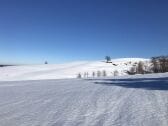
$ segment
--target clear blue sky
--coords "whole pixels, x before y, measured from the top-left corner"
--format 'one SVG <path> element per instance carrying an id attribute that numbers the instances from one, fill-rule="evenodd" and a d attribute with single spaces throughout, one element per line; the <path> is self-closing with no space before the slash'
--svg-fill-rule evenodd
<path id="1" fill-rule="evenodd" d="M 50 63 L 56 63 L 77 60 L 92 60 L 103 59 L 105 55 L 109 55 L 113 58 L 128 57 L 143 57 L 147 58 L 155 55 L 168 54 L 168 0 L 0 0 L 0 62 L 19 63 L 42 63 L 46 60 Z"/>

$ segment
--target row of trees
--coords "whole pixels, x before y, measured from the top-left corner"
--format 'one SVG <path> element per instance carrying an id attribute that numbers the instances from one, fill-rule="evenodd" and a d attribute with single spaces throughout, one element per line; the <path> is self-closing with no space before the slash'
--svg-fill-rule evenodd
<path id="1" fill-rule="evenodd" d="M 78 73 L 77 78 L 82 78 L 95 77 L 102 77 L 100 76 L 105 77 L 107 76 L 107 72 L 104 70 L 102 71 L 92 72 L 90 75 L 88 72 L 82 73 L 84 74 Z"/>
<path id="2" fill-rule="evenodd" d="M 151 60 L 153 66 L 152 69 L 154 73 L 161 73 L 168 72 L 168 56 L 159 56 L 157 57 L 152 57 Z"/>
<path id="3" fill-rule="evenodd" d="M 107 72 L 105 70 L 101 71 L 97 70 L 99 71 L 93 72 L 90 74 L 88 72 L 82 73 L 84 74 L 79 73 L 77 74 L 77 78 L 83 78 L 94 77 L 92 78 L 97 77 L 106 77 L 107 76 Z M 119 73 L 116 69 L 113 73 L 113 76 L 118 76 Z"/>
<path id="4" fill-rule="evenodd" d="M 136 65 L 138 66 L 135 66 L 131 67 L 130 71 L 128 71 L 126 72 L 130 75 L 139 74 L 143 74 L 147 73 L 147 70 L 146 70 L 143 62 L 141 61 Z"/>
<path id="5" fill-rule="evenodd" d="M 134 65 L 129 71 L 126 72 L 130 75 L 137 74 L 157 73 L 161 73 L 168 72 L 168 56 L 159 56 L 157 57 L 152 57 L 150 63 L 150 65 L 148 65 L 141 61 L 135 64 Z M 92 73 L 90 76 L 88 72 L 84 73 L 82 77 L 82 74 L 80 72 L 77 76 L 77 78 L 80 78 L 85 77 L 83 78 L 94 77 L 102 77 L 100 76 L 104 77 L 107 76 L 107 72 L 104 70 L 102 71 L 92 72 Z M 110 63 L 111 59 L 110 56 L 106 56 L 105 59 L 106 59 L 106 63 Z M 114 71 L 113 74 L 113 76 L 118 76 L 118 71 Z"/>
<path id="6" fill-rule="evenodd" d="M 135 66 L 130 69 L 131 70 L 126 72 L 129 74 L 139 74 L 154 73 L 161 73 L 168 72 L 168 56 L 160 56 L 156 57 L 152 57 L 151 60 L 151 65 L 147 67 L 148 66 L 146 66 L 143 64 L 145 63 L 140 61 L 137 65 L 138 66 Z"/>

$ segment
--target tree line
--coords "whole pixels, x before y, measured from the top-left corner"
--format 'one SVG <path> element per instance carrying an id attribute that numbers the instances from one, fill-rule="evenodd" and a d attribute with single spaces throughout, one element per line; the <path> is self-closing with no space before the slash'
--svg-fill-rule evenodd
<path id="1" fill-rule="evenodd" d="M 153 57 L 151 58 L 149 63 L 151 64 L 149 65 L 145 64 L 143 61 L 139 61 L 139 62 L 134 64 L 133 67 L 129 68 L 131 69 L 125 72 L 130 75 L 139 74 L 157 73 L 161 73 L 168 72 L 168 56 L 156 56 L 158 57 Z M 83 78 L 94 77 L 92 78 L 97 77 L 105 77 L 107 76 L 107 72 L 105 70 L 101 71 L 98 70 L 98 71 L 90 73 L 90 75 L 88 72 L 82 73 L 84 74 L 80 73 L 77 74 L 77 78 Z M 110 56 L 107 56 L 105 57 L 106 63 L 111 63 L 111 59 Z M 118 76 L 119 72 L 116 70 L 112 73 L 113 75 L 114 76 Z"/>
<path id="2" fill-rule="evenodd" d="M 158 56 L 156 57 L 152 57 L 150 61 L 151 65 L 147 67 L 147 65 L 146 67 L 142 61 L 141 61 L 137 64 L 138 65 L 133 67 L 128 71 L 126 72 L 130 75 L 136 74 L 140 74 L 155 73 L 161 73 L 168 72 L 168 56 Z"/>
<path id="3" fill-rule="evenodd" d="M 152 57 L 151 60 L 153 66 L 152 69 L 154 73 L 161 73 L 168 72 L 168 56 L 159 56 L 157 57 Z"/>
<path id="4" fill-rule="evenodd" d="M 78 73 L 77 76 L 77 78 L 89 78 L 102 77 L 107 77 L 108 75 L 106 71 L 106 70 L 101 71 L 99 70 L 95 72 L 94 70 L 92 73 L 85 72 L 83 73 Z M 119 72 L 116 70 L 110 73 L 112 74 L 110 75 L 117 76 L 119 75 Z"/>
<path id="5" fill-rule="evenodd" d="M 77 78 L 85 78 L 94 77 L 92 78 L 97 77 L 106 77 L 107 76 L 107 72 L 105 70 L 101 71 L 99 70 L 95 72 L 94 71 L 90 74 L 87 72 L 83 73 L 79 73 L 77 74 Z"/>

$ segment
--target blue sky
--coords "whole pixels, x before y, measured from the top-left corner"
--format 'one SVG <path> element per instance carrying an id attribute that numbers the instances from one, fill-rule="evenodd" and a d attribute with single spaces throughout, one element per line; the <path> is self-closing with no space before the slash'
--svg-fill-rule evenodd
<path id="1" fill-rule="evenodd" d="M 165 0 L 0 0 L 0 62 L 17 63 L 42 63 L 46 60 L 50 63 L 57 63 L 78 60 L 94 60 L 103 59 L 106 55 L 110 55 L 112 58 L 129 57 L 142 57 L 146 58 L 157 55 L 164 55 L 168 54 L 168 2 Z"/>

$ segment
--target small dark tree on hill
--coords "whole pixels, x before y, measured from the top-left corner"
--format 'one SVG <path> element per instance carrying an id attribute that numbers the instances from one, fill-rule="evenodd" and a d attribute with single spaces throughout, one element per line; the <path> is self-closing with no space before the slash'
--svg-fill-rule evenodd
<path id="1" fill-rule="evenodd" d="M 48 64 L 48 62 L 46 60 L 44 64 Z"/>
<path id="2" fill-rule="evenodd" d="M 109 63 L 111 61 L 111 57 L 109 56 L 107 56 L 105 57 L 106 63 Z"/>

